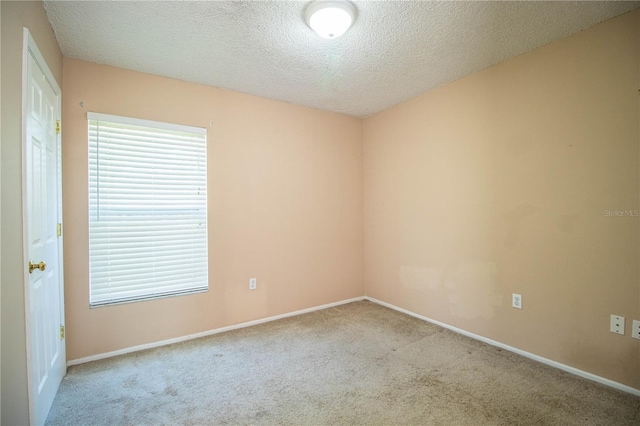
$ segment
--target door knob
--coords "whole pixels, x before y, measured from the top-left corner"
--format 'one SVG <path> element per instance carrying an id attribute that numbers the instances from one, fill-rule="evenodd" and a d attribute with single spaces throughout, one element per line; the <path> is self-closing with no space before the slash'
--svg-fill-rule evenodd
<path id="1" fill-rule="evenodd" d="M 42 261 L 37 264 L 35 264 L 30 261 L 29 264 L 29 273 L 31 274 L 35 269 L 39 269 L 41 271 L 45 271 L 46 267 L 46 263 L 43 261 Z"/>

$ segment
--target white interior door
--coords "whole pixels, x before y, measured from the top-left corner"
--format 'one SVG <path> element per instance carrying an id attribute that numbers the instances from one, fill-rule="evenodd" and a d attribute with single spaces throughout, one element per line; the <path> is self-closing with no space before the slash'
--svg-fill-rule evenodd
<path id="1" fill-rule="evenodd" d="M 59 128 L 60 106 L 60 90 L 29 35 L 25 31 L 25 103 L 23 112 L 24 130 L 24 191 L 23 198 L 25 249 L 27 352 L 29 375 L 31 424 L 43 424 L 46 418 L 66 370 L 66 361 L 64 339 L 64 306 L 62 285 L 61 238 L 59 234 L 60 212 L 60 145 Z"/>

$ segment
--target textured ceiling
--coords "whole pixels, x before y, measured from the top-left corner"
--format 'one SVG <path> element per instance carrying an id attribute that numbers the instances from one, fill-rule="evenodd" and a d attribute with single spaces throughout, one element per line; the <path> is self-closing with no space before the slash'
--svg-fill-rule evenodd
<path id="1" fill-rule="evenodd" d="M 311 2 L 285 1 L 176 1 L 170 2 L 148 1 L 43 1 L 64 56 L 71 57 L 238 91 L 265 97 L 361 117 L 370 115 L 436 87 L 460 78 L 640 6 L 640 2 L 510 2 L 354 1 L 358 15 L 353 27 L 338 40 L 325 40 L 316 35 L 303 21 L 305 7 Z"/>

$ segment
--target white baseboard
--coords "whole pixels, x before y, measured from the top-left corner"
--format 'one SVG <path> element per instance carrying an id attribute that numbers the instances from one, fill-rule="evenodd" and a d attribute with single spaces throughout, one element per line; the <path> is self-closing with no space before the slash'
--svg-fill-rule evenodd
<path id="1" fill-rule="evenodd" d="M 67 366 L 71 366 L 135 352 L 199 338 L 256 325 L 265 323 L 285 318 L 299 315 L 350 303 L 364 300 L 365 296 L 362 296 L 313 307 L 274 316 L 219 328 L 166 340 L 130 347 L 118 350 L 76 359 L 67 362 Z"/>
<path id="2" fill-rule="evenodd" d="M 316 311 L 350 303 L 365 300 L 378 304 L 439 326 L 474 339 L 523 356 L 528 358 L 573 374 L 608 386 L 640 397 L 640 390 L 552 360 L 534 354 L 441 322 L 368 296 L 362 296 L 313 307 L 292 312 L 224 327 L 161 341 L 131 347 L 67 361 L 67 365 L 71 366 L 130 353 L 163 346 L 243 328 Z"/>
<path id="3" fill-rule="evenodd" d="M 622 391 L 632 394 L 636 396 L 640 396 L 640 390 L 614 381 L 546 358 L 534 354 L 502 343 L 464 330 L 410 311 L 365 295 L 364 299 L 428 322 L 485 343 L 489 344 L 539 362 L 559 369 L 584 378 L 597 382 Z"/>

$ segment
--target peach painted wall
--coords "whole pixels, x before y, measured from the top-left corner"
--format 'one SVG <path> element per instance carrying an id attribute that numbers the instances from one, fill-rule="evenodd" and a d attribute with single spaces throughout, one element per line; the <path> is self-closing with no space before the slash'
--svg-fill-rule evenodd
<path id="1" fill-rule="evenodd" d="M 24 292 L 22 221 L 22 118 L 22 73 L 23 27 L 28 28 L 56 81 L 62 87 L 62 55 L 46 15 L 41 1 L 23 1 L 15 2 L 1 1 L 1 83 L 2 87 L 1 102 L 2 127 L 1 132 L 1 225 L 2 231 L 1 248 L 2 254 L 1 297 L 1 416 L 0 423 L 4 425 L 21 425 L 29 423 Z"/>
<path id="2" fill-rule="evenodd" d="M 362 278 L 363 266 L 362 121 L 355 118 L 162 77 L 66 58 L 64 62 L 63 133 L 63 195 L 64 209 L 67 352 L 69 360 L 209 330 L 364 295 Z M 91 309 L 89 305 L 87 166 L 87 115 L 88 111 L 127 116 L 208 128 L 208 180 L 210 289 L 208 293 Z M 258 290 L 250 291 L 247 285 L 250 277 L 257 277 Z"/>
<path id="3" fill-rule="evenodd" d="M 639 11 L 634 11 L 420 96 L 364 120 L 364 192 L 365 286 L 367 295 L 457 327 L 533 353 L 640 389 L 640 341 L 630 337 L 631 319 L 640 319 L 639 217 L 623 215 L 625 210 L 639 210 Z M 609 314 L 626 316 L 627 330 L 625 337 L 609 332 Z M 523 310 L 511 308 L 511 293 L 523 294 Z M 624 212 L 622 217 L 607 216 L 606 210 Z"/>

